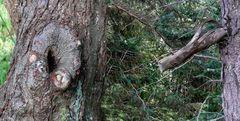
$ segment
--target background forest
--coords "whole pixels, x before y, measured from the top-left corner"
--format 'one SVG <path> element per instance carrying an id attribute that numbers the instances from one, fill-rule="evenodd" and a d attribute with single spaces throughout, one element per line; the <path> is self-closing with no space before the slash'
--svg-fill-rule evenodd
<path id="1" fill-rule="evenodd" d="M 141 11 L 145 18 L 151 19 L 155 29 L 156 33 L 136 19 L 127 15 L 127 13 L 116 8 L 111 0 L 109 0 L 107 37 L 108 41 L 108 66 L 105 77 L 105 85 L 106 89 L 102 104 L 103 110 L 108 121 L 129 121 L 150 120 L 155 121 L 164 120 L 168 121 L 175 120 L 223 120 L 222 104 L 221 99 L 221 64 L 219 60 L 219 55 L 218 44 L 209 48 L 209 49 L 197 54 L 186 63 L 178 68 L 164 72 L 160 72 L 157 61 L 167 55 L 170 54 L 187 43 L 191 39 L 200 23 L 210 18 L 218 21 L 220 16 L 220 9 L 218 0 L 163 0 L 159 1 L 155 0 L 124 0 L 124 2 L 133 8 Z M 10 64 L 11 53 L 14 47 L 15 37 L 11 25 L 10 19 L 6 10 L 3 4 L 3 0 L 0 0 L 0 84 L 4 83 Z M 155 34 L 161 33 L 167 41 L 168 46 Z M 210 29 L 215 26 L 212 24 L 207 24 L 205 30 Z M 149 16 L 156 16 L 156 18 L 152 18 Z"/>

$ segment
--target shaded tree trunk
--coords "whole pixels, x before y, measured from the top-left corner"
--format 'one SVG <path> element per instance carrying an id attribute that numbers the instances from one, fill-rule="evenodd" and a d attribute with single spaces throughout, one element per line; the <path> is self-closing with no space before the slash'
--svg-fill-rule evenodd
<path id="1" fill-rule="evenodd" d="M 100 105 L 101 96 L 103 92 L 103 79 L 105 63 L 105 40 L 104 36 L 105 30 L 105 22 L 106 6 L 104 0 L 17 0 L 6 0 L 6 6 L 9 11 L 16 34 L 16 44 L 11 62 L 11 67 L 7 77 L 6 84 L 0 88 L 0 119 L 8 121 L 38 121 L 83 120 L 103 120 Z"/>
<path id="2" fill-rule="evenodd" d="M 223 104 L 225 119 L 227 121 L 239 121 L 240 119 L 240 32 L 239 34 L 240 26 L 240 1 L 238 0 L 221 0 L 221 3 L 222 23 L 228 33 L 227 35 L 225 44 L 223 48 L 221 48 L 221 59 L 223 63 L 223 71 L 222 78 L 224 82 L 223 95 Z"/>

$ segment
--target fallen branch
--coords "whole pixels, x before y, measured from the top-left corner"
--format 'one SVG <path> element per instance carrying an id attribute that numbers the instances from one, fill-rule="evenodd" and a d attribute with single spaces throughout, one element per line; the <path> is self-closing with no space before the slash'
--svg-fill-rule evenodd
<path id="1" fill-rule="evenodd" d="M 164 58 L 159 61 L 159 66 L 161 71 L 165 71 L 165 70 L 174 68 L 180 65 L 185 62 L 195 54 L 205 49 L 219 41 L 219 40 L 227 34 L 226 30 L 225 30 L 222 28 L 217 28 L 209 31 L 203 35 L 204 36 L 199 37 L 201 32 L 201 26 L 200 28 L 196 33 L 190 42 L 184 47 L 179 50 L 175 53 Z"/>

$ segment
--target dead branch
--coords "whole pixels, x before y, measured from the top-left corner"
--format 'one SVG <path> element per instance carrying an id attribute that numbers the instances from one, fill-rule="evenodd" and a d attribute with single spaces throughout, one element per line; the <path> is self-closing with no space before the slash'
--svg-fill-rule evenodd
<path id="1" fill-rule="evenodd" d="M 201 26 L 200 28 L 195 34 L 191 41 L 184 47 L 179 50 L 175 53 L 164 58 L 159 61 L 159 66 L 161 71 L 165 71 L 165 70 L 174 68 L 180 65 L 185 62 L 195 54 L 205 49 L 219 41 L 221 38 L 225 36 L 227 32 L 222 28 L 217 28 L 209 31 L 202 36 L 200 38 L 201 30 Z"/>
<path id="2" fill-rule="evenodd" d="M 217 22 L 211 19 L 208 19 L 200 25 L 200 27 L 195 34 L 190 42 L 184 47 L 178 51 L 174 54 L 162 59 L 162 60 L 159 61 L 159 66 L 161 71 L 165 71 L 165 70 L 173 68 L 185 62 L 191 57 L 198 52 L 204 49 L 205 49 L 215 43 L 219 40 L 224 36 L 226 35 L 226 31 L 222 28 L 218 28 L 210 31 L 201 36 L 202 32 L 203 25 L 210 22 L 214 23 L 218 23 Z M 121 10 L 125 12 L 129 15 L 133 17 L 139 21 L 143 24 L 147 26 L 152 32 L 157 34 L 158 36 L 162 38 L 165 43 L 170 47 L 172 46 L 167 42 L 167 40 L 160 32 L 156 31 L 156 30 L 153 24 L 154 23 L 157 17 L 151 16 L 147 16 L 145 15 L 141 12 L 133 9 L 128 5 L 124 3 L 117 0 L 114 0 L 112 5 Z M 156 18 L 155 19 L 151 19 L 154 18 Z"/>

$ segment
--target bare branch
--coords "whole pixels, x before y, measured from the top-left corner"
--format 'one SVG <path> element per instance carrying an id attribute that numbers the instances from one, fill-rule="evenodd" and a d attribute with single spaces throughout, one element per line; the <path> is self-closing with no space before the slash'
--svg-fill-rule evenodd
<path id="1" fill-rule="evenodd" d="M 207 96 L 203 103 L 202 102 L 201 107 L 198 114 L 196 119 L 198 120 L 196 121 L 199 121 L 199 118 L 205 104 L 209 97 L 210 96 Z"/>
<path id="2" fill-rule="evenodd" d="M 221 116 L 217 118 L 210 120 L 211 121 L 219 121 L 220 119 L 224 119 L 224 115 L 222 116 Z"/>
<path id="3" fill-rule="evenodd" d="M 198 57 L 203 58 L 210 59 L 218 61 L 220 61 L 219 58 L 213 57 L 214 56 L 209 56 L 205 55 L 195 54 L 194 57 Z"/>
<path id="4" fill-rule="evenodd" d="M 214 29 L 216 30 L 211 30 L 202 36 L 201 37 L 203 26 L 203 25 L 209 22 L 211 22 L 217 24 L 219 24 L 217 22 L 212 19 L 208 19 L 202 23 L 190 42 L 184 47 L 178 51 L 174 54 L 167 57 L 159 61 L 160 70 L 163 71 L 176 67 L 183 63 L 188 59 L 198 52 L 210 46 L 215 43 L 224 36 L 226 35 L 226 31 L 222 28 Z M 113 5 L 117 8 L 125 12 L 129 15 L 133 17 L 148 27 L 149 27 L 152 32 L 155 33 L 162 38 L 165 43 L 170 47 L 172 46 L 167 42 L 167 40 L 162 34 L 157 31 L 156 30 L 153 24 L 156 19 L 158 17 L 151 16 L 147 16 L 143 14 L 143 13 L 133 9 L 128 5 L 124 3 L 117 0 L 114 0 Z M 154 19 L 151 18 L 156 18 Z"/>
<path id="5" fill-rule="evenodd" d="M 160 6 L 160 8 L 167 7 L 177 4 L 179 4 L 189 1 L 193 1 L 194 2 L 198 0 L 181 0 L 179 1 L 171 2 L 171 3 L 164 5 Z"/>
<path id="6" fill-rule="evenodd" d="M 222 80 L 210 80 L 204 83 L 198 87 L 196 88 L 198 89 L 203 87 L 204 86 L 209 84 L 210 83 L 214 83 L 219 82 L 217 83 L 222 83 Z"/>
<path id="7" fill-rule="evenodd" d="M 159 17 L 151 16 L 143 14 L 144 13 L 131 8 L 129 5 L 118 0 L 114 0 L 113 2 L 113 6 L 114 6 L 120 10 L 124 11 L 125 12 L 129 15 L 135 18 L 145 25 L 149 26 L 150 27 L 154 26 L 152 25 L 154 21 L 157 18 Z M 153 18 L 154 18 L 156 18 L 154 19 Z"/>
<path id="8" fill-rule="evenodd" d="M 195 54 L 200 51 L 205 49 L 217 42 L 223 37 L 227 34 L 226 30 L 225 30 L 222 28 L 218 28 L 211 30 L 204 34 L 203 36 L 199 37 L 200 33 L 200 29 L 198 30 L 190 42 L 184 47 L 179 50 L 175 53 L 164 58 L 159 61 L 159 66 L 161 71 L 165 71 L 165 70 L 174 68 L 180 65 L 185 62 Z"/>
<path id="9" fill-rule="evenodd" d="M 152 16 L 143 14 L 143 12 L 139 11 L 136 10 L 131 8 L 130 6 L 125 3 L 122 2 L 118 0 L 114 0 L 113 2 L 113 6 L 114 6 L 120 10 L 126 12 L 129 16 L 133 17 L 143 24 L 149 28 L 152 33 L 153 31 L 153 33 L 158 35 L 170 48 L 172 46 L 167 42 L 165 37 L 158 31 L 155 29 L 154 25 L 153 25 L 155 21 L 160 17 L 156 16 Z"/>

